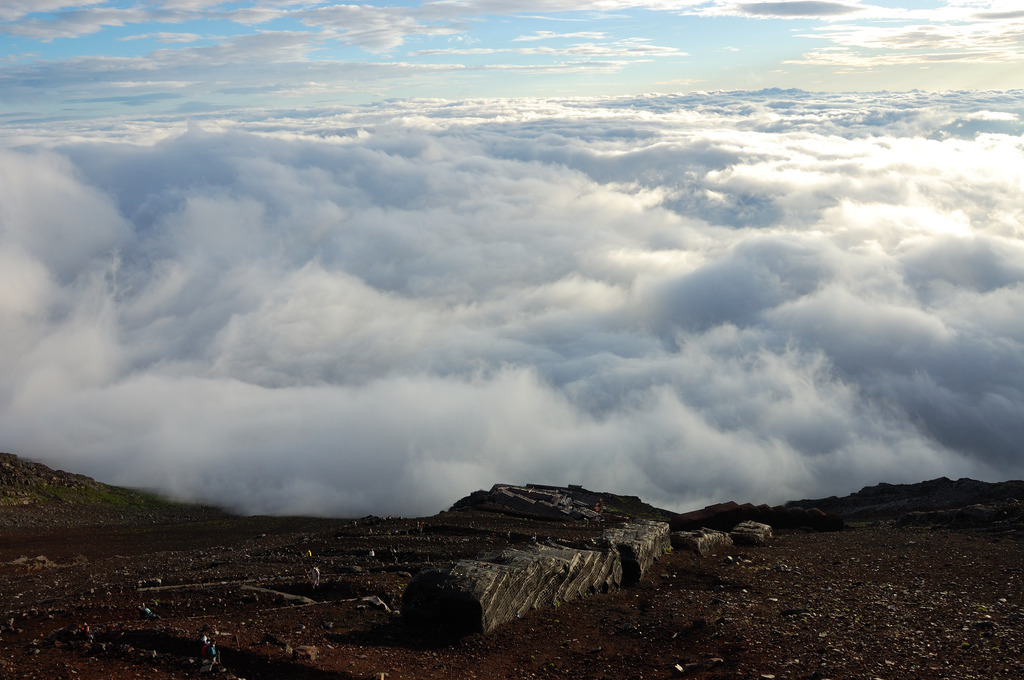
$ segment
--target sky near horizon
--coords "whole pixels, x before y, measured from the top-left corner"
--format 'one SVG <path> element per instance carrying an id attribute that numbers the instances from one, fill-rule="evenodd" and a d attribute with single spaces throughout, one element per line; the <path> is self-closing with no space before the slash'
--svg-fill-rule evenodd
<path id="1" fill-rule="evenodd" d="M 1007 90 L 1021 87 L 1024 70 L 1024 10 L 1016 0 L 608 0 L 593 3 L 517 0 L 454 0 L 353 3 L 295 0 L 3 0 L 0 4 L 0 116 L 9 120 L 150 114 L 197 114 L 241 108 L 301 108 L 370 102 L 384 98 L 433 97 L 451 99 L 482 97 L 634 95 L 639 93 L 796 88 L 815 91 L 938 90 Z"/>
<path id="2" fill-rule="evenodd" d="M 966 476 L 992 481 L 1024 477 L 1024 11 L 1004 0 L 605 1 L 591 5 L 485 0 L 390 3 L 0 0 L 0 449 L 103 480 L 256 514 L 430 514 L 494 482 L 584 484 L 682 511 L 725 500 L 761 503 L 852 492 L 868 484 Z"/>

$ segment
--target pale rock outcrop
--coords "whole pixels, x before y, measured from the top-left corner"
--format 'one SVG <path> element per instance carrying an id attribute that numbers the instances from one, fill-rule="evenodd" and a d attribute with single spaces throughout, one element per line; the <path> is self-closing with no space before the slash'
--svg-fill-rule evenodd
<path id="1" fill-rule="evenodd" d="M 728 533 L 705 528 L 689 531 L 677 531 L 671 533 L 671 543 L 674 550 L 687 550 L 695 552 L 702 556 L 710 554 L 719 549 L 733 546 L 734 544 Z"/>
<path id="2" fill-rule="evenodd" d="M 752 521 L 746 521 L 738 524 L 733 528 L 729 535 L 735 545 L 759 546 L 766 545 L 768 541 L 772 538 L 772 527 L 766 524 Z"/>

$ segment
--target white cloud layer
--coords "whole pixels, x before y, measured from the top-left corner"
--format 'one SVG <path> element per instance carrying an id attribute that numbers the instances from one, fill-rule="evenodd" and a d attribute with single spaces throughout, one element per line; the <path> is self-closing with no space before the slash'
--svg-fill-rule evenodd
<path id="1" fill-rule="evenodd" d="M 760 502 L 851 491 L 864 484 L 966 475 L 988 479 L 1021 477 L 1024 430 L 1024 95 L 1006 94 L 815 95 L 775 91 L 554 101 L 396 102 L 374 107 L 226 122 L 211 119 L 180 128 L 135 122 L 131 128 L 82 123 L 76 130 L 7 129 L 0 150 L 0 448 L 104 479 L 253 513 L 428 514 L 496 481 L 570 483 L 640 495 L 652 503 L 683 509 L 730 498 Z"/>

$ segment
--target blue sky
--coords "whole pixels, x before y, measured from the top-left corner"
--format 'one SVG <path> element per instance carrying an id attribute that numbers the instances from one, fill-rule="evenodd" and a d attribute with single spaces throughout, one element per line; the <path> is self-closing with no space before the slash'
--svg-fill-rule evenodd
<path id="1" fill-rule="evenodd" d="M 9 120 L 124 115 L 192 113 L 243 108 L 286 108 L 369 102 L 385 98 L 432 97 L 448 98 L 600 95 L 798 87 L 814 91 L 1009 89 L 1024 86 L 1024 12 L 1016 0 L 745 0 L 608 0 L 600 3 L 534 2 L 527 0 L 345 3 L 295 0 L 216 1 L 5 0 L 0 6 L 0 87 L 4 91 L 0 113 Z"/>

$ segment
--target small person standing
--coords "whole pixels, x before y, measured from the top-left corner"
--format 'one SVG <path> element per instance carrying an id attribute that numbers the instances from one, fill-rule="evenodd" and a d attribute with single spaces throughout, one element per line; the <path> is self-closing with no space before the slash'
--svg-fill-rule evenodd
<path id="1" fill-rule="evenodd" d="M 313 590 L 319 586 L 321 576 L 320 571 L 318 567 L 315 566 L 310 570 L 309 575 Z"/>
<path id="2" fill-rule="evenodd" d="M 220 663 L 220 655 L 215 643 L 208 633 L 209 627 L 205 625 L 200 632 L 199 641 L 199 655 L 201 662 L 200 673 L 207 673 L 212 672 L 215 665 Z"/>

